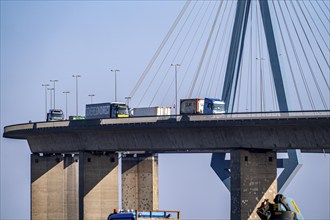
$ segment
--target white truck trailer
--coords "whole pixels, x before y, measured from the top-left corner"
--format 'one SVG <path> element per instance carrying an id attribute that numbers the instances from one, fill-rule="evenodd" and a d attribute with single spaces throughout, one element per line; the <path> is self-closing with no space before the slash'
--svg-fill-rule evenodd
<path id="1" fill-rule="evenodd" d="M 171 107 L 162 107 L 159 106 L 155 107 L 149 107 L 133 108 L 130 113 L 130 116 L 133 117 L 153 116 L 160 116 L 167 115 L 171 115 Z"/>

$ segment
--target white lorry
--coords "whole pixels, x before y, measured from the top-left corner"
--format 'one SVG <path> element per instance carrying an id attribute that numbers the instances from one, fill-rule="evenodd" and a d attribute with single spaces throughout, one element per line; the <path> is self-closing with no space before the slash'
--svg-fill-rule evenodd
<path id="1" fill-rule="evenodd" d="M 131 109 L 130 113 L 131 117 L 137 117 L 150 116 L 171 115 L 171 107 L 162 107 L 158 106 L 156 107 L 147 107 L 135 108 Z"/>

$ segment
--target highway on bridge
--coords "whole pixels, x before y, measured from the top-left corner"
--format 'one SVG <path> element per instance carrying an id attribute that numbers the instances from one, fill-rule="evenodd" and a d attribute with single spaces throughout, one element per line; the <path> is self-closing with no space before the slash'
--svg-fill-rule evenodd
<path id="1" fill-rule="evenodd" d="M 260 113 L 249 113 L 214 115 L 161 116 L 155 117 L 143 117 L 116 119 L 81 120 L 71 121 L 37 122 L 7 126 L 4 130 L 4 138 L 27 139 L 32 153 L 74 153 L 82 151 L 102 151 L 107 152 L 140 151 L 153 153 L 172 152 L 207 152 L 228 151 L 232 149 L 263 149 L 281 152 L 291 149 L 300 149 L 304 152 L 325 153 L 330 153 L 330 111 L 312 111 L 314 112 Z"/>

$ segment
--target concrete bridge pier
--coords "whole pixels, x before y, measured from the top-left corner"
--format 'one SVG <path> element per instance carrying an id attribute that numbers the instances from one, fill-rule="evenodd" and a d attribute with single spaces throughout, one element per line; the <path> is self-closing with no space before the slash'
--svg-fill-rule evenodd
<path id="1" fill-rule="evenodd" d="M 31 154 L 31 219 L 34 220 L 56 220 L 60 219 L 67 220 L 81 220 L 106 219 L 113 209 L 117 209 L 119 204 L 118 195 L 118 155 L 114 153 L 79 152 L 79 155 L 46 154 L 42 155 L 36 154 Z"/>
<path id="2" fill-rule="evenodd" d="M 31 157 L 31 219 L 35 220 L 54 219 L 62 219 L 66 220 L 73 219 L 78 219 L 78 186 L 77 182 L 78 174 L 78 168 L 77 157 L 70 155 L 72 154 L 63 156 L 61 155 L 50 154 L 46 155 L 32 154 Z"/>
<path id="3" fill-rule="evenodd" d="M 231 185 L 231 219 L 239 220 L 254 219 L 259 219 L 256 210 L 264 199 L 268 199 L 272 202 L 277 193 L 277 169 L 276 152 L 270 151 L 264 151 L 260 150 L 256 151 L 239 149 L 241 150 L 232 150 L 230 155 Z"/>
<path id="4" fill-rule="evenodd" d="M 125 209 L 153 210 L 157 210 L 158 208 L 158 155 L 142 154 L 126 154 L 122 159 L 122 208 Z"/>
<path id="5" fill-rule="evenodd" d="M 108 215 L 113 212 L 114 209 L 118 209 L 119 199 L 118 192 L 118 154 L 114 153 L 96 152 L 79 152 L 79 219 L 82 220 L 107 219 Z"/>

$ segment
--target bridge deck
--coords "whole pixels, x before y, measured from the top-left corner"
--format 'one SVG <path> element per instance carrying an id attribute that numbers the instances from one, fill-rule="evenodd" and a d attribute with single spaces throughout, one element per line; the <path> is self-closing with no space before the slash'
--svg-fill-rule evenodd
<path id="1" fill-rule="evenodd" d="M 78 152 L 83 150 L 94 151 L 136 151 L 159 152 L 205 152 L 224 151 L 237 148 L 252 149 L 271 149 L 277 151 L 283 151 L 287 149 L 300 149 L 304 152 L 330 152 L 330 111 L 323 111 L 319 112 L 260 113 L 238 114 L 208 115 L 172 116 L 144 117 L 113 119 L 82 120 L 72 121 L 41 122 L 13 125 L 5 127 L 3 136 L 7 138 L 22 139 L 27 139 L 32 152 L 49 152 L 53 153 Z"/>

